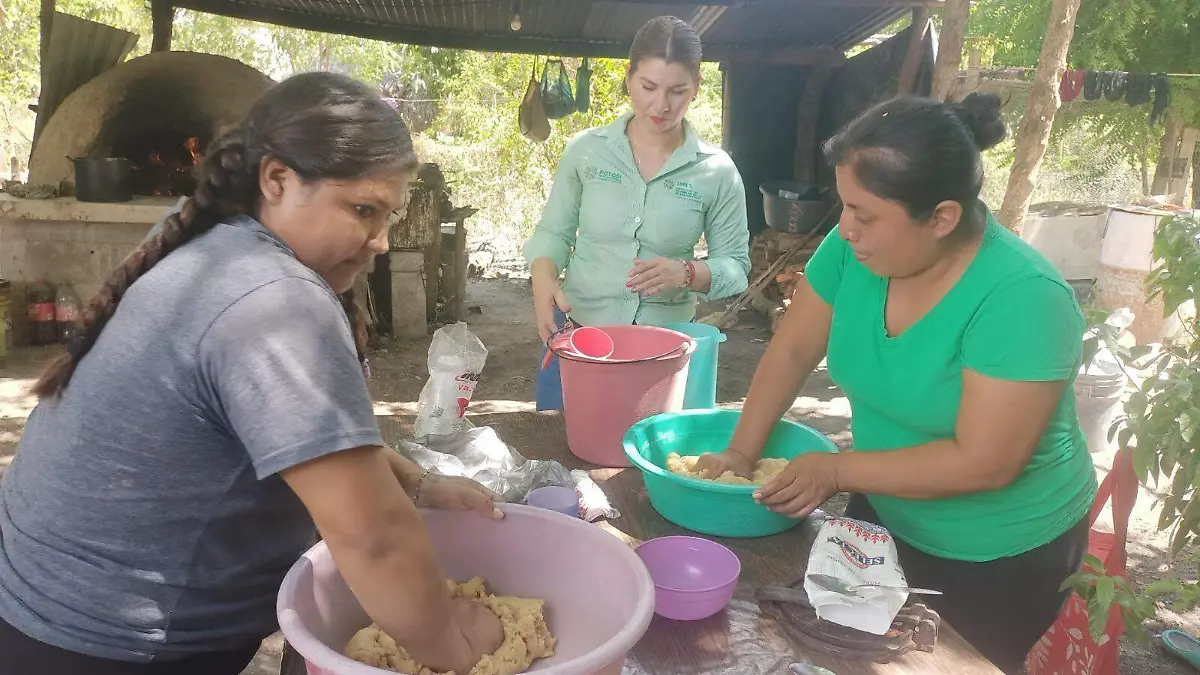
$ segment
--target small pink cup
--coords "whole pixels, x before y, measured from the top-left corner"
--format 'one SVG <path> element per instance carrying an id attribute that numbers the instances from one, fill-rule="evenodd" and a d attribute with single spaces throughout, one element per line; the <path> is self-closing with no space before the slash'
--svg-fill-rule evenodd
<path id="1" fill-rule="evenodd" d="M 615 346 L 612 338 L 604 331 L 598 328 L 590 327 L 580 327 L 570 333 L 569 344 L 571 350 L 585 357 L 596 359 L 607 359 L 612 355 Z"/>

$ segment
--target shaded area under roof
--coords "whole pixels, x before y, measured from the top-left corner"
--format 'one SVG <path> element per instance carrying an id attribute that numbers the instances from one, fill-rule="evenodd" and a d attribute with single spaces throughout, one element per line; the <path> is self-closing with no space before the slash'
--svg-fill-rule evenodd
<path id="1" fill-rule="evenodd" d="M 636 30 L 648 19 L 665 14 L 677 16 L 701 27 L 706 60 L 723 60 L 743 54 L 766 54 L 782 50 L 827 49 L 844 51 L 903 15 L 910 7 L 937 5 L 933 0 L 711 0 L 707 4 L 675 0 L 246 0 L 168 0 L 172 6 L 274 24 L 409 44 L 488 51 L 579 56 L 625 57 Z M 510 29 L 514 9 L 519 11 L 522 27 L 519 32 Z"/>

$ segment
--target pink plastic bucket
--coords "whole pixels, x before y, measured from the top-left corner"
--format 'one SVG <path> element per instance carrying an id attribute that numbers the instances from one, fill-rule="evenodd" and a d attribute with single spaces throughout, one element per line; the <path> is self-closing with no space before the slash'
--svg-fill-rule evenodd
<path id="1" fill-rule="evenodd" d="M 474 576 L 484 577 L 493 593 L 545 599 L 549 627 L 558 640 L 555 657 L 535 662 L 532 671 L 542 675 L 619 675 L 626 656 L 647 629 L 653 614 L 655 591 L 647 569 L 638 556 L 619 539 L 584 521 L 538 508 L 511 504 L 502 506 L 507 518 L 496 523 L 474 513 L 421 509 L 431 541 L 448 576 L 462 582 Z M 342 657 L 341 650 L 356 631 L 371 623 L 339 573 L 324 542 L 310 549 L 288 572 L 278 595 L 277 612 L 283 634 L 295 651 L 305 659 L 309 675 L 383 675 L 387 672 Z"/>
<path id="2" fill-rule="evenodd" d="M 574 455 L 593 464 L 610 467 L 627 467 L 631 465 L 623 450 L 622 439 L 630 427 L 640 420 L 662 413 L 682 410 L 690 358 L 696 347 L 695 339 L 678 332 L 660 327 L 629 325 L 599 327 L 613 339 L 614 349 L 610 359 L 599 361 L 581 357 L 568 350 L 569 335 L 560 336 L 551 341 L 550 348 L 559 356 L 565 421 L 569 447 Z"/>

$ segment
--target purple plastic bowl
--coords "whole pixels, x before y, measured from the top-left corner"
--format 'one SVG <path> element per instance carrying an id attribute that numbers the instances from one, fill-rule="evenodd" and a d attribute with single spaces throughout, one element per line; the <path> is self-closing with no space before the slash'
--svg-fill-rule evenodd
<path id="1" fill-rule="evenodd" d="M 573 489 L 560 486 L 544 486 L 531 491 L 527 495 L 525 501 L 527 505 L 558 512 L 576 518 L 580 517 L 578 495 Z"/>
<path id="2" fill-rule="evenodd" d="M 736 554 L 720 544 L 706 539 L 686 536 L 668 536 L 647 541 L 636 548 L 636 552 L 648 569 L 655 588 L 656 603 L 655 612 L 661 616 L 677 620 L 700 620 L 714 615 L 726 606 L 735 592 L 742 565 Z"/>

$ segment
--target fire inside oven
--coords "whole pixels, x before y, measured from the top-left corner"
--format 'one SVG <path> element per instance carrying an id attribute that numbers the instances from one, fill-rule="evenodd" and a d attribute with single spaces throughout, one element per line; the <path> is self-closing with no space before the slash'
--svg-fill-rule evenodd
<path id="1" fill-rule="evenodd" d="M 194 169 L 212 138 L 213 130 L 212 118 L 181 92 L 167 91 L 144 84 L 127 90 L 119 107 L 103 121 L 91 155 L 128 158 L 134 166 L 133 188 L 134 194 L 150 196 L 170 196 L 193 195 L 195 190 Z"/>
<path id="2" fill-rule="evenodd" d="M 133 188 L 135 194 L 154 196 L 176 196 L 193 194 L 195 189 L 194 168 L 199 162 L 203 145 L 207 145 L 208 138 L 202 138 L 198 131 L 191 132 L 168 129 L 144 134 L 129 134 L 113 145 L 112 156 L 129 158 L 134 167 Z"/>

